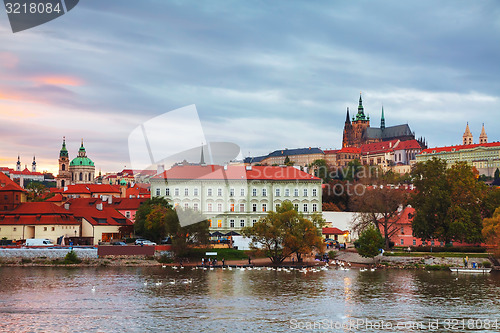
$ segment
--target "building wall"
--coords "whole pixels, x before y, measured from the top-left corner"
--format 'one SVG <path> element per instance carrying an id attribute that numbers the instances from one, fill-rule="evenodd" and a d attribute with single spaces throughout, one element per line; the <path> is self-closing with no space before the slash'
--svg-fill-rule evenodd
<path id="1" fill-rule="evenodd" d="M 321 180 L 309 181 L 256 181 L 240 182 L 232 180 L 228 183 L 217 180 L 193 180 L 188 182 L 171 180 L 167 183 L 162 180 L 152 179 L 151 184 L 152 196 L 162 196 L 174 205 L 200 211 L 206 218 L 211 219 L 211 230 L 240 230 L 244 226 L 250 226 L 261 218 L 266 216 L 268 211 L 275 210 L 276 205 L 288 200 L 297 205 L 298 211 L 309 217 L 313 212 L 313 204 L 317 212 L 321 212 L 322 195 L 321 188 Z M 195 196 L 195 188 L 198 192 Z"/>
<path id="2" fill-rule="evenodd" d="M 10 240 L 18 240 L 32 238 L 46 238 L 52 240 L 55 244 L 57 239 L 62 236 L 69 237 L 75 237 L 75 230 L 79 236 L 80 231 L 80 225 L 53 225 L 0 225 L 0 239 L 5 237 Z"/>

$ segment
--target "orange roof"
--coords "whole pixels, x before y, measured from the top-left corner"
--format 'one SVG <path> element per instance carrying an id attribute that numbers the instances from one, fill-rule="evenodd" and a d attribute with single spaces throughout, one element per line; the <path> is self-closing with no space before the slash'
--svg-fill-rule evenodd
<path id="1" fill-rule="evenodd" d="M 322 234 L 338 235 L 342 235 L 349 232 L 347 230 L 343 231 L 335 227 L 326 227 L 322 229 Z"/>
<path id="2" fill-rule="evenodd" d="M 18 175 L 30 175 L 43 176 L 43 173 L 37 172 L 33 172 L 26 168 L 24 170 L 20 171 L 10 171 L 11 174 Z"/>
<path id="3" fill-rule="evenodd" d="M 394 148 L 394 150 L 413 149 L 420 149 L 422 148 L 418 142 L 417 140 L 407 140 L 405 141 L 400 141 Z"/>
<path id="4" fill-rule="evenodd" d="M 337 152 L 340 153 L 350 153 L 359 154 L 361 153 L 361 149 L 356 147 L 343 147 L 342 149 Z"/>
<path id="5" fill-rule="evenodd" d="M 395 145 L 399 140 L 395 139 L 395 140 L 388 141 L 374 142 L 376 143 L 363 144 L 361 147 L 362 154 L 377 153 L 392 151 Z"/>
<path id="6" fill-rule="evenodd" d="M 500 147 L 500 142 L 492 142 L 490 143 L 477 144 L 467 145 L 460 145 L 445 147 L 441 147 L 429 148 L 422 151 L 422 154 L 439 153 L 443 152 L 447 152 L 458 151 L 466 149 L 471 149 L 479 147 L 486 147 L 484 148 L 493 147 Z"/>
<path id="7" fill-rule="evenodd" d="M 116 210 L 104 204 L 103 203 L 102 210 L 97 209 L 97 204 L 102 203 L 102 201 L 95 199 L 94 203 L 91 202 L 91 199 L 74 199 L 67 202 L 70 204 L 69 210 L 78 218 L 83 218 L 91 224 L 95 226 L 103 226 L 110 225 L 114 226 L 133 225 L 132 221 L 128 219 Z"/>
<path id="8" fill-rule="evenodd" d="M 50 225 L 64 224 L 65 225 L 79 225 L 79 222 L 76 220 L 71 212 L 49 202 L 29 202 L 21 204 L 11 211 L 5 212 L 0 212 L 0 224 L 7 225 L 21 225 L 25 224 Z"/>
<path id="9" fill-rule="evenodd" d="M 324 153 L 327 154 L 335 154 L 339 152 L 341 150 L 324 150 Z"/>
<path id="10" fill-rule="evenodd" d="M 152 178 L 154 179 L 199 179 L 210 180 L 214 179 L 253 180 L 320 180 L 320 179 L 293 167 L 267 166 L 254 166 L 250 167 L 240 166 L 228 166 L 226 170 L 224 166 L 212 165 L 203 166 L 197 165 L 184 165 L 180 166 L 176 166 Z"/>
<path id="11" fill-rule="evenodd" d="M 0 172 L 0 191 L 15 191 L 26 192 L 26 191 L 2 172 Z"/>
<path id="12" fill-rule="evenodd" d="M 83 193 L 87 194 L 98 193 L 120 193 L 119 186 L 107 184 L 77 184 L 73 185 L 68 185 L 66 190 L 63 189 L 63 194 L 79 194 Z"/>
<path id="13" fill-rule="evenodd" d="M 63 200 L 63 199 L 62 195 L 58 193 L 59 194 L 57 194 L 50 198 L 44 201 L 47 202 L 62 202 Z"/>

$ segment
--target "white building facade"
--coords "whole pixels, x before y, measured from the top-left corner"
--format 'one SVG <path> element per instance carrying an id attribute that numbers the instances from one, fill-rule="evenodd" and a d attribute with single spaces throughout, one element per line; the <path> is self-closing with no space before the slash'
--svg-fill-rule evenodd
<path id="1" fill-rule="evenodd" d="M 266 216 L 268 211 L 273 211 L 286 200 L 290 201 L 298 211 L 308 217 L 316 212 L 321 213 L 322 204 L 321 179 L 293 167 L 271 166 L 235 166 L 231 165 L 226 167 L 210 165 L 204 166 L 185 165 L 174 167 L 151 179 L 151 195 L 155 197 L 164 197 L 175 206 L 200 212 L 210 221 L 210 230 L 223 232 L 238 231 L 244 227 L 251 226 L 261 218 Z"/>

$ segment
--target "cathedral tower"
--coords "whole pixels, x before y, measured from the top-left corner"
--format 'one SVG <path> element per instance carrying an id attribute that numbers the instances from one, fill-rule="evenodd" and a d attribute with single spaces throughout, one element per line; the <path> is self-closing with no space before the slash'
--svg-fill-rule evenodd
<path id="1" fill-rule="evenodd" d="M 63 188 L 71 183 L 71 175 L 69 171 L 69 156 L 67 148 L 66 149 L 65 137 L 63 137 L 62 149 L 61 147 L 58 163 L 59 161 L 59 171 L 57 177 L 56 176 L 57 182 L 57 187 L 59 188 Z"/>
<path id="2" fill-rule="evenodd" d="M 488 143 L 487 142 L 488 140 L 487 135 L 484 128 L 484 124 L 483 122 L 482 129 L 479 139 L 479 143 L 482 144 Z"/>
<path id="3" fill-rule="evenodd" d="M 468 123 L 468 121 L 466 127 L 464 134 L 463 135 L 463 145 L 472 145 L 473 143 L 473 136 L 471 132 L 470 131 Z"/>

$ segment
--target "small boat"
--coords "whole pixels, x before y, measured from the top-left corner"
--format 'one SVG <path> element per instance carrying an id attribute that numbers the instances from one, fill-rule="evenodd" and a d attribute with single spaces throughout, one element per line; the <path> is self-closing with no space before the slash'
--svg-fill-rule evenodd
<path id="1" fill-rule="evenodd" d="M 492 269 L 493 268 L 475 268 L 457 267 L 450 267 L 450 269 L 452 272 L 463 273 L 490 273 Z"/>

